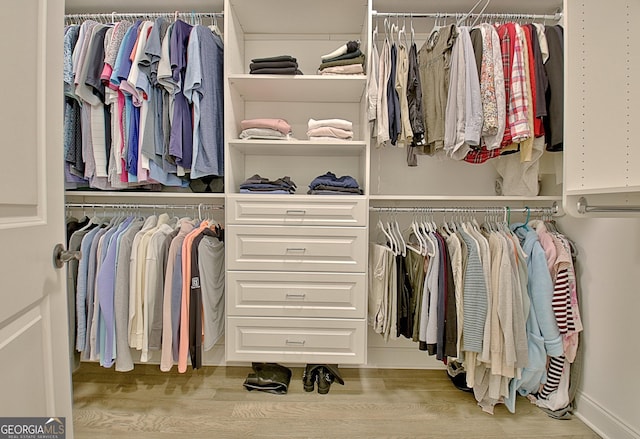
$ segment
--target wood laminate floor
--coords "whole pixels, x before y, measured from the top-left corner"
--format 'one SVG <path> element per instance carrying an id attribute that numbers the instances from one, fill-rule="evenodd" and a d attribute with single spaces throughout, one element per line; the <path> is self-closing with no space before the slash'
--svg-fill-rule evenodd
<path id="1" fill-rule="evenodd" d="M 441 370 L 341 369 L 345 382 L 344 387 L 334 382 L 328 395 L 304 392 L 301 380 L 302 368 L 294 368 L 289 392 L 282 396 L 255 391 L 249 392 L 241 386 L 251 367 L 208 367 L 184 374 L 160 372 L 157 365 L 136 365 L 133 372 L 122 373 L 104 369 L 93 363 L 83 363 L 73 377 L 75 437 L 92 439 L 254 438 L 442 438 L 450 439 L 544 438 L 599 438 L 596 434 L 577 418 L 566 420 L 554 420 L 523 398 L 518 398 L 515 414 L 511 414 L 503 405 L 497 405 L 494 416 L 485 413 L 476 405 L 473 395 L 456 389 Z"/>

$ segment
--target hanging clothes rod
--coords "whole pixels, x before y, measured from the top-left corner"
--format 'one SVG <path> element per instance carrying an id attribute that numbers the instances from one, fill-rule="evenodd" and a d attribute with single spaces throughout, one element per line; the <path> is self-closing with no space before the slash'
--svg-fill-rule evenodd
<path id="1" fill-rule="evenodd" d="M 373 212 L 388 213 L 485 213 L 489 214 L 502 213 L 515 213 L 532 214 L 553 215 L 558 213 L 558 206 L 554 202 L 554 205 L 549 207 L 532 207 L 514 208 L 502 206 L 498 207 L 370 207 L 369 210 Z"/>
<path id="2" fill-rule="evenodd" d="M 493 19 L 500 20 L 504 19 L 511 20 L 541 20 L 558 21 L 562 19 L 562 12 L 559 11 L 553 14 L 527 14 L 505 13 L 480 13 L 482 14 L 473 13 L 469 14 L 465 13 L 423 13 L 401 12 L 382 12 L 372 11 L 372 15 L 375 17 L 400 18 L 453 18 L 458 19 L 462 16 L 470 18 L 475 18 L 479 16 L 483 16 Z"/>
<path id="3" fill-rule="evenodd" d="M 64 16 L 67 22 L 92 19 L 93 20 L 104 22 L 115 22 L 123 19 L 144 17 L 155 18 L 164 17 L 176 20 L 179 18 L 186 19 L 199 18 L 212 18 L 212 19 L 224 17 L 224 12 L 182 12 L 177 11 L 173 12 L 150 12 L 128 13 L 120 13 L 116 12 L 108 13 L 68 14 Z"/>
<path id="4" fill-rule="evenodd" d="M 168 204 L 126 204 L 92 203 L 65 203 L 65 208 L 70 209 L 76 208 L 77 209 L 121 209 L 125 210 L 136 209 L 151 209 L 174 210 L 224 210 L 224 204 L 206 204 L 202 203 L 198 204 L 186 204 L 182 205 Z"/>
<path id="5" fill-rule="evenodd" d="M 636 213 L 640 212 L 640 206 L 633 206 L 611 205 L 600 205 L 592 206 L 588 204 L 586 198 L 582 197 L 577 201 L 577 211 L 581 214 L 592 212 L 599 212 L 603 213 L 606 212 L 613 213 L 618 212 L 622 213 L 626 212 L 631 213 Z"/>

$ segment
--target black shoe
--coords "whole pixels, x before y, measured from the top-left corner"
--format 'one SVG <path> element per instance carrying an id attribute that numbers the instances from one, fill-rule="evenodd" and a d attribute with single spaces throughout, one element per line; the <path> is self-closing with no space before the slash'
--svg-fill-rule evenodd
<path id="1" fill-rule="evenodd" d="M 318 371 L 319 367 L 316 365 L 307 364 L 303 373 L 302 377 L 303 387 L 305 392 L 311 392 L 314 390 L 315 384 L 318 378 Z"/>
<path id="2" fill-rule="evenodd" d="M 330 391 L 330 387 L 334 380 L 334 376 L 330 373 L 328 369 L 322 366 L 318 370 L 318 394 L 326 394 Z"/>

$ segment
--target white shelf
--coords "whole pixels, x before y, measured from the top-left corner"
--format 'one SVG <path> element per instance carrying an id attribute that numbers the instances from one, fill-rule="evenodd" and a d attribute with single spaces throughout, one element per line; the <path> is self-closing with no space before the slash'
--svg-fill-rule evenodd
<path id="1" fill-rule="evenodd" d="M 592 195 L 596 195 L 603 194 L 601 195 L 614 194 L 628 194 L 640 192 L 640 186 L 626 186 L 622 187 L 599 188 L 583 189 L 566 189 L 566 195 L 571 196 Z"/>
<path id="2" fill-rule="evenodd" d="M 243 99 L 252 101 L 275 102 L 326 102 L 357 103 L 361 102 L 366 87 L 366 76 L 347 76 L 295 75 L 267 75 L 233 74 L 228 77 L 229 86 L 235 89 Z"/>
<path id="3" fill-rule="evenodd" d="M 146 199 L 150 200 L 159 199 L 218 199 L 223 200 L 225 195 L 222 193 L 203 193 L 181 192 L 142 192 L 120 191 L 73 191 L 65 191 L 65 196 L 67 199 L 78 198 L 87 198 L 120 199 Z"/>
<path id="4" fill-rule="evenodd" d="M 305 186 L 305 191 L 294 194 L 287 195 L 285 194 L 266 194 L 244 193 L 229 193 L 227 198 L 249 198 L 255 200 L 265 200 L 263 201 L 276 200 L 280 201 L 295 198 L 297 202 L 307 202 L 320 200 L 331 201 L 344 200 L 348 198 L 358 198 L 362 199 L 367 197 L 364 195 L 312 195 L 306 194 L 306 188 Z"/>
<path id="5" fill-rule="evenodd" d="M 349 156 L 359 156 L 365 152 L 366 148 L 366 143 L 362 141 L 334 142 L 322 142 L 306 140 L 289 140 L 285 141 L 267 140 L 233 140 L 229 142 L 230 147 L 245 154 L 256 155 L 270 155 L 277 156 L 281 155 L 290 156 L 336 156 L 340 157 Z"/>
<path id="6" fill-rule="evenodd" d="M 245 34 L 254 33 L 287 34 L 361 34 L 363 27 L 366 22 L 367 6 L 367 0 L 325 0 L 321 1 L 311 0 L 274 0 L 270 1 L 242 0 L 230 0 L 230 4 Z"/>

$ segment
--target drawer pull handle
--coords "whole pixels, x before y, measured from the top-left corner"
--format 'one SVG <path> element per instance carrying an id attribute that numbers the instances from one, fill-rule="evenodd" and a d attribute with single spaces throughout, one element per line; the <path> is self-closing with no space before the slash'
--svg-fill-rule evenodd
<path id="1" fill-rule="evenodd" d="M 291 214 L 292 215 L 304 215 L 306 214 L 306 210 L 298 209 L 297 210 L 291 209 L 287 209 L 286 212 L 287 215 Z"/>
<path id="2" fill-rule="evenodd" d="M 290 340 L 288 339 L 285 341 L 286 345 L 299 346 L 304 346 L 305 344 L 305 340 L 300 341 L 296 340 Z"/>
<path id="3" fill-rule="evenodd" d="M 292 252 L 302 253 L 306 252 L 306 248 L 287 248 L 286 251 L 287 253 Z"/>
<path id="4" fill-rule="evenodd" d="M 299 294 L 291 293 L 287 293 L 286 295 L 286 299 L 304 300 L 306 298 L 306 294 L 304 293 L 297 293 Z"/>

